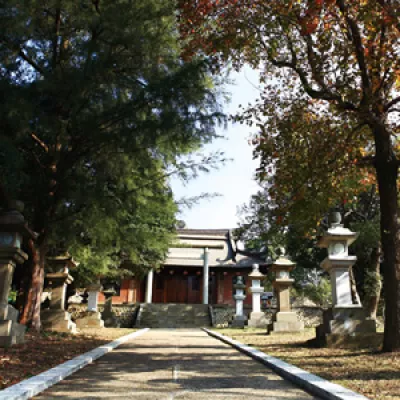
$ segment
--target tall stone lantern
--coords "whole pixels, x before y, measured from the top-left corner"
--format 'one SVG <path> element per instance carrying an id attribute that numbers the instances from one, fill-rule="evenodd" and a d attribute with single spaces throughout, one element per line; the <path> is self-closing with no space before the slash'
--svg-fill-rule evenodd
<path id="1" fill-rule="evenodd" d="M 296 313 L 291 310 L 290 297 L 290 289 L 293 285 L 294 279 L 290 278 L 290 273 L 296 265 L 289 258 L 285 256 L 285 251 L 281 248 L 281 255 L 272 266 L 271 271 L 275 273 L 275 278 L 273 284 L 277 298 L 277 311 L 273 318 L 273 322 L 268 327 L 268 333 L 283 333 L 298 332 L 304 330 L 304 323 L 299 320 Z"/>
<path id="2" fill-rule="evenodd" d="M 119 327 L 119 325 L 115 312 L 113 311 L 112 302 L 112 297 L 116 295 L 117 293 L 113 285 L 109 285 L 107 288 L 103 289 L 103 294 L 105 298 L 104 309 L 101 315 L 103 320 L 104 320 L 104 326 L 109 327 Z"/>
<path id="3" fill-rule="evenodd" d="M 18 323 L 18 312 L 15 308 L 8 304 L 8 299 L 11 287 L 14 270 L 17 264 L 22 264 L 29 257 L 21 248 L 23 238 L 33 238 L 36 236 L 26 225 L 23 215 L 15 210 L 0 213 L 0 347 L 6 347 L 24 342 L 25 326 Z"/>
<path id="4" fill-rule="evenodd" d="M 321 263 L 322 268 L 329 273 L 332 291 L 332 307 L 324 312 L 323 319 L 323 324 L 317 327 L 317 338 L 326 340 L 328 335 L 339 335 L 361 333 L 372 333 L 376 332 L 376 326 L 375 321 L 366 319 L 365 314 L 360 304 L 353 304 L 351 292 L 351 286 L 349 270 L 357 260 L 357 257 L 348 254 L 349 247 L 356 239 L 358 234 L 344 227 L 341 223 L 341 217 L 340 213 L 336 212 L 331 215 L 331 226 L 317 244 L 319 247 L 328 249 L 328 255 Z"/>
<path id="5" fill-rule="evenodd" d="M 264 290 L 262 283 L 265 276 L 259 270 L 259 264 L 253 264 L 253 270 L 248 276 L 252 283 L 250 290 L 252 294 L 252 312 L 250 313 L 250 317 L 248 321 L 248 327 L 265 327 L 267 323 L 265 315 L 261 310 L 261 294 Z"/>
<path id="6" fill-rule="evenodd" d="M 99 292 L 102 290 L 102 286 L 99 280 L 98 282 L 90 284 L 87 288 L 88 295 L 88 299 L 87 310 L 83 316 L 83 317 L 76 320 L 76 324 L 78 328 L 104 328 L 104 322 L 102 319 L 101 313 L 98 310 L 98 298 Z"/>
<path id="7" fill-rule="evenodd" d="M 235 290 L 235 294 L 233 296 L 235 300 L 236 304 L 236 310 L 234 318 L 230 326 L 240 328 L 244 328 L 246 322 L 246 318 L 244 314 L 243 307 L 243 302 L 246 296 L 244 292 L 246 286 L 243 280 L 243 276 L 237 276 L 236 282 L 233 286 Z"/>
<path id="8" fill-rule="evenodd" d="M 71 320 L 71 316 L 66 309 L 66 298 L 67 286 L 73 282 L 74 278 L 69 274 L 69 270 L 77 267 L 79 264 L 73 260 L 72 256 L 68 253 L 53 257 L 46 257 L 47 269 L 46 278 L 51 291 L 51 297 L 49 309 L 42 310 L 41 316 L 44 329 L 46 330 L 76 333 L 76 324 Z"/>

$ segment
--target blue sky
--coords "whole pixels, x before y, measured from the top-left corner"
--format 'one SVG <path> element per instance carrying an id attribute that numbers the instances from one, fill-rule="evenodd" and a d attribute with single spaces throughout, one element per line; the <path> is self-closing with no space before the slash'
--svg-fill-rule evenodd
<path id="1" fill-rule="evenodd" d="M 207 174 L 203 174 L 185 185 L 175 178 L 170 182 L 176 199 L 195 196 L 205 192 L 211 193 L 218 192 L 222 196 L 203 201 L 189 209 L 184 209 L 179 218 L 184 220 L 188 228 L 236 228 L 238 221 L 237 210 L 239 206 L 248 202 L 252 194 L 257 193 L 258 185 L 253 179 L 255 171 L 258 166 L 258 162 L 252 159 L 252 148 L 248 143 L 248 139 L 255 130 L 245 125 L 229 123 L 227 129 L 219 129 L 217 134 L 224 135 L 226 139 L 219 139 L 204 147 L 204 153 L 220 150 L 224 151 L 226 158 L 233 159 L 218 170 L 213 170 Z M 245 67 L 240 73 L 230 75 L 235 84 L 227 86 L 227 91 L 231 93 L 231 102 L 225 106 L 225 113 L 237 112 L 239 104 L 247 105 L 247 103 L 252 102 L 258 97 L 259 93 L 257 89 L 258 81 L 257 72 Z"/>

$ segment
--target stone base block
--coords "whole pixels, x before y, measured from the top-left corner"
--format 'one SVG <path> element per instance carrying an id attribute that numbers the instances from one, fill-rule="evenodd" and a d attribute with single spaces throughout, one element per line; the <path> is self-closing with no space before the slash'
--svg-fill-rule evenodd
<path id="1" fill-rule="evenodd" d="M 76 320 L 76 324 L 77 328 L 103 328 L 104 326 L 104 322 L 101 317 L 101 313 L 99 312 L 92 311 L 88 311 L 83 317 Z"/>
<path id="2" fill-rule="evenodd" d="M 338 347 L 343 348 L 357 348 L 374 347 L 378 347 L 382 345 L 383 339 L 383 333 L 359 333 L 351 335 L 346 335 L 330 334 L 326 335 L 325 342 L 326 347 L 336 348 Z"/>
<path id="3" fill-rule="evenodd" d="M 115 313 L 113 312 L 107 311 L 103 311 L 103 313 L 101 313 L 101 318 L 103 319 L 105 328 L 106 327 L 119 327 L 120 325 L 117 318 Z"/>
<path id="4" fill-rule="evenodd" d="M 10 320 L 11 321 L 18 322 L 18 318 L 19 314 L 18 310 L 16 309 L 12 306 L 8 304 L 6 306 L 1 308 L 0 313 L 0 321 L 6 321 Z"/>
<path id="5" fill-rule="evenodd" d="M 47 310 L 43 310 L 41 314 L 42 325 L 44 330 L 54 331 L 59 332 L 63 332 L 76 333 L 76 324 L 72 321 L 69 313 L 65 311 L 61 310 L 55 310 L 49 309 Z"/>
<path id="6" fill-rule="evenodd" d="M 371 319 L 365 319 L 365 314 L 362 308 L 356 306 L 354 307 L 336 307 L 324 311 L 323 318 L 323 323 L 316 328 L 316 340 L 321 345 L 338 345 L 343 342 L 345 337 L 357 337 L 361 334 L 376 334 L 376 321 Z"/>
<path id="7" fill-rule="evenodd" d="M 364 333 L 376 333 L 376 322 L 373 320 L 351 320 L 343 321 L 333 320 L 329 322 L 330 326 L 328 333 L 337 334 L 343 334 Z"/>
<path id="8" fill-rule="evenodd" d="M 249 316 L 249 321 L 248 319 L 247 324 L 249 327 L 253 327 L 264 328 L 268 325 L 268 321 L 264 313 L 262 312 L 251 312 Z"/>
<path id="9" fill-rule="evenodd" d="M 275 322 L 269 325 L 268 328 L 268 333 L 292 333 L 299 332 L 304 330 L 304 324 L 300 321 L 296 321 L 298 322 Z"/>
<path id="10" fill-rule="evenodd" d="M 376 333 L 376 324 L 375 320 L 365 318 L 365 311 L 361 308 L 356 306 L 354 307 L 335 307 L 324 311 L 323 316 L 323 323 L 318 327 L 319 331 L 324 332 L 327 334 L 343 334 L 366 333 Z"/>
<path id="11" fill-rule="evenodd" d="M 362 348 L 367 348 L 371 347 L 375 348 L 381 346 L 383 341 L 383 333 L 355 333 L 350 335 L 348 334 L 327 334 L 318 332 L 318 326 L 317 328 L 317 337 L 313 341 L 316 345 L 320 347 L 339 348 L 349 349 Z"/>
<path id="12" fill-rule="evenodd" d="M 298 320 L 296 312 L 277 312 L 274 318 L 274 322 L 268 326 L 268 334 L 273 332 L 278 333 L 286 333 L 299 332 L 304 330 L 304 323 Z"/>
<path id="13" fill-rule="evenodd" d="M 235 328 L 244 328 L 247 322 L 246 317 L 242 316 L 242 317 L 235 316 L 230 325 L 230 327 Z"/>
<path id="14" fill-rule="evenodd" d="M 15 321 L 9 320 L 0 321 L 0 347 L 8 347 L 13 345 L 18 344 L 24 343 L 24 338 L 26 327 L 20 324 Z"/>
<path id="15" fill-rule="evenodd" d="M 336 320 L 340 321 L 355 320 L 366 320 L 366 315 L 364 310 L 361 306 L 355 305 L 350 306 L 336 306 L 328 309 L 324 311 L 323 315 L 324 321 Z"/>
<path id="16" fill-rule="evenodd" d="M 352 320 L 348 319 L 350 320 L 344 321 L 332 320 L 324 323 L 316 327 L 316 335 L 318 342 L 323 343 L 327 341 L 326 337 L 329 335 L 333 335 L 333 337 L 344 336 L 353 336 L 361 334 L 376 334 L 376 322 L 373 320 Z"/>

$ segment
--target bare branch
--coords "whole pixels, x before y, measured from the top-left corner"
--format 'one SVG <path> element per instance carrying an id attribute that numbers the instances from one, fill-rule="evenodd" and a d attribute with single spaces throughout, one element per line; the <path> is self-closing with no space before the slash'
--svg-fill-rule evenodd
<path id="1" fill-rule="evenodd" d="M 400 96 L 399 96 L 395 98 L 388 103 L 384 108 L 385 112 L 386 111 L 390 110 L 393 106 L 400 102 Z"/>
<path id="2" fill-rule="evenodd" d="M 318 85 L 320 86 L 321 90 L 317 90 L 313 89 L 312 85 L 309 81 L 306 71 L 305 71 L 297 65 L 297 55 L 292 42 L 291 38 L 286 35 L 288 48 L 291 54 L 292 59 L 289 61 L 275 59 L 270 53 L 268 45 L 263 41 L 261 41 L 261 45 L 265 48 L 268 59 L 271 63 L 273 65 L 279 68 L 288 68 L 295 72 L 298 76 L 306 93 L 311 97 L 315 99 L 330 101 L 333 101 L 337 103 L 341 109 L 349 111 L 356 111 L 357 107 L 353 103 L 343 100 L 340 94 L 334 93 L 325 85 L 322 78 L 316 79 L 315 77 L 319 75 L 316 68 L 316 65 L 312 66 L 309 61 L 312 71 L 314 67 L 315 76 L 313 73 L 313 77 Z M 308 51 L 313 51 L 312 48 Z M 308 46 L 312 45 L 310 42 Z"/>
<path id="3" fill-rule="evenodd" d="M 364 98 L 371 93 L 371 83 L 365 58 L 364 52 L 364 48 L 362 43 L 361 34 L 356 22 L 350 17 L 344 2 L 344 0 L 336 0 L 337 4 L 344 16 L 348 25 L 349 29 L 351 33 L 351 38 L 354 45 L 357 60 L 360 70 L 363 89 L 363 94 Z"/>
<path id="4" fill-rule="evenodd" d="M 309 63 L 310 67 L 311 67 L 312 77 L 321 88 L 322 90 L 327 91 L 329 90 L 325 84 L 323 76 L 318 68 L 317 57 L 313 48 L 313 45 L 311 36 L 309 34 L 304 36 L 307 46 L 307 51 Z"/>
<path id="5" fill-rule="evenodd" d="M 43 75 L 45 75 L 45 71 L 32 59 L 22 50 L 24 49 L 20 49 L 18 53 L 19 56 L 24 60 L 38 72 Z"/>
<path id="6" fill-rule="evenodd" d="M 49 149 L 47 145 L 37 136 L 36 135 L 35 133 L 31 133 L 31 135 L 32 139 L 36 142 L 47 152 L 49 151 Z"/>
<path id="7" fill-rule="evenodd" d="M 285 67 L 291 69 L 297 73 L 302 84 L 304 89 L 309 96 L 315 99 L 338 102 L 337 103 L 343 110 L 354 111 L 358 108 L 353 104 L 347 101 L 343 101 L 340 95 L 335 94 L 328 90 L 314 90 L 308 80 L 306 73 L 302 69 L 290 62 L 284 61 L 279 61 L 269 57 L 269 61 L 275 66 L 281 68 Z"/>

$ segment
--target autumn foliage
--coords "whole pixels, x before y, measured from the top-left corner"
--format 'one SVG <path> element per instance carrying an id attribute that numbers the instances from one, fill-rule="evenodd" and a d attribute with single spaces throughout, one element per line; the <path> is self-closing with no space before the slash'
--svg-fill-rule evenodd
<path id="1" fill-rule="evenodd" d="M 400 257 L 397 220 L 399 148 L 397 137 L 400 132 L 400 2 L 391 0 L 261 0 L 185 1 L 179 1 L 181 12 L 181 35 L 186 44 L 185 56 L 199 52 L 207 55 L 214 63 L 217 71 L 228 63 L 238 69 L 246 63 L 261 71 L 262 93 L 258 102 L 245 109 L 236 119 L 241 122 L 258 125 L 259 131 L 253 142 L 255 153 L 262 160 L 257 177 L 269 186 L 269 194 L 276 203 L 282 222 L 289 217 L 316 222 L 327 209 L 336 203 L 350 201 L 357 192 L 376 181 L 379 192 L 381 208 L 381 237 L 384 256 L 384 274 L 386 303 L 385 350 L 400 349 Z"/>

